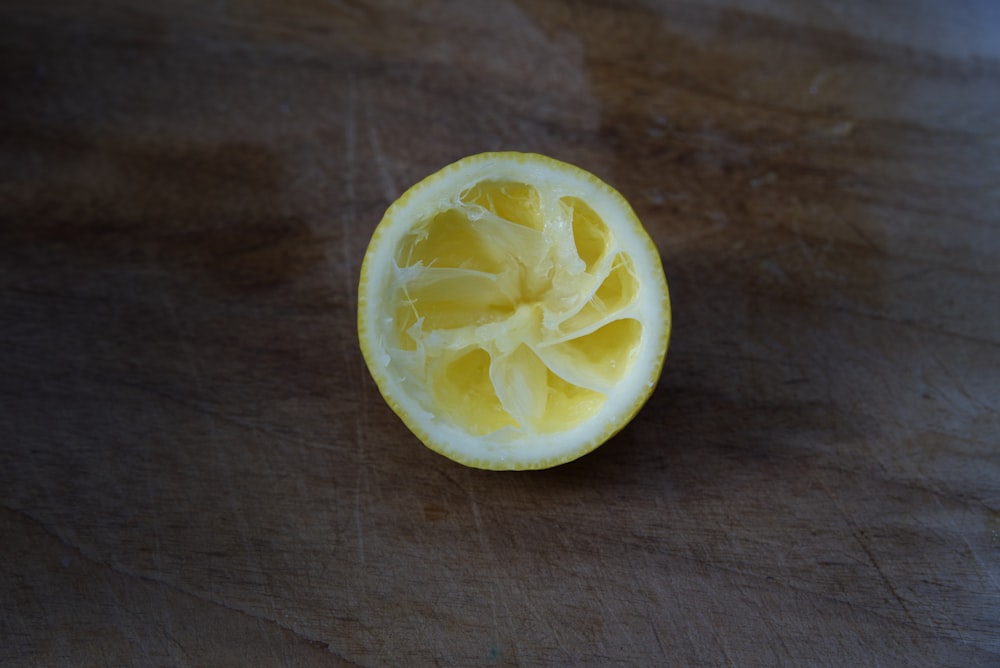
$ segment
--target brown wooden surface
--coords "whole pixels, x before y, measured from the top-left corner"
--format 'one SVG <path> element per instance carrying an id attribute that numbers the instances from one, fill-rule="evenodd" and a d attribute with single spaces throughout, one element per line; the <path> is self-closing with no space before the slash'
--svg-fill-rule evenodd
<path id="1" fill-rule="evenodd" d="M 234 1 L 42 3 L 13 1 L 0 14 L 0 665 L 610 665 L 998 665 L 1000 656 L 1000 12 L 995 2 L 497 2 Z M 592 455 L 546 473 L 500 474 L 463 469 L 422 447 L 380 399 L 359 355 L 355 329 L 356 280 L 367 239 L 388 203 L 412 182 L 458 157 L 492 148 L 539 151 L 581 165 L 616 185 L 633 203 L 661 250 L 674 301 L 675 331 L 661 384 L 633 425 Z"/>

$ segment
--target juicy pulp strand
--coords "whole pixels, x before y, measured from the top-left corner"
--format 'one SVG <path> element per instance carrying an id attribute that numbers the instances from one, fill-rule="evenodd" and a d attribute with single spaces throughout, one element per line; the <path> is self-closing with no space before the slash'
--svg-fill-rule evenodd
<path id="1" fill-rule="evenodd" d="M 611 237 L 588 271 L 573 242 L 572 210 L 565 203 L 542 194 L 539 205 L 545 222 L 541 231 L 505 219 L 481 205 L 462 202 L 446 215 L 467 227 L 456 234 L 478 237 L 484 244 L 476 249 L 489 255 L 485 260 L 471 265 L 498 267 L 496 272 L 460 267 L 437 267 L 422 257 L 408 266 L 396 268 L 394 292 L 414 310 L 406 331 L 417 350 L 404 350 L 399 341 L 387 347 L 403 377 L 423 378 L 429 386 L 450 384 L 447 372 L 432 372 L 432 367 L 449 369 L 447 360 L 461 360 L 462 350 L 483 350 L 489 357 L 488 380 L 501 407 L 521 429 L 539 431 L 558 419 L 584 419 L 587 415 L 551 416 L 550 402 L 565 414 L 579 395 L 590 408 L 612 389 L 618 375 L 593 360 L 585 343 L 574 343 L 623 318 L 634 319 L 634 294 L 626 294 L 615 303 L 609 303 L 598 293 L 620 265 L 617 246 Z M 465 404 L 476 433 L 485 428 L 483 421 L 500 424 L 487 396 L 483 410 L 477 412 Z M 407 259 L 412 258 L 416 247 L 433 241 L 425 231 L 410 236 Z M 463 383 L 475 382 L 466 373 L 451 373 Z M 488 383 L 476 381 L 473 386 L 478 397 Z M 613 286 L 605 290 L 614 298 L 623 291 Z M 461 388 L 447 390 L 449 397 L 462 396 Z M 626 353 L 610 367 L 628 364 Z M 444 243 L 452 250 L 455 242 L 445 236 Z M 426 246 L 419 253 L 428 255 L 434 246 Z"/>

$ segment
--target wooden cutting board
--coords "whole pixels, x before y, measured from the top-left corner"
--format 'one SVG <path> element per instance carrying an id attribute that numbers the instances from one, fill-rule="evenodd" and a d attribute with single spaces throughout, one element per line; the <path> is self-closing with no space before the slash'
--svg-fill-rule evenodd
<path id="1" fill-rule="evenodd" d="M 365 2 L 357 1 L 15 2 L 0 13 L 0 665 L 911 665 L 986 666 L 1000 662 L 1000 12 L 991 0 L 939 3 L 806 2 Z M 629 198 L 661 250 L 674 302 L 675 331 L 661 384 L 634 423 L 595 453 L 552 471 L 492 474 L 463 468 L 422 447 L 379 397 L 355 342 L 356 282 L 366 243 L 387 204 L 411 183 L 462 155 L 497 149 L 539 151 L 594 171 Z"/>

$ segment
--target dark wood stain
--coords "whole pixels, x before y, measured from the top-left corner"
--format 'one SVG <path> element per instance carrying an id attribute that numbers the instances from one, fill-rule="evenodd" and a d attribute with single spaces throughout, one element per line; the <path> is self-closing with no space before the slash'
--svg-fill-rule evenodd
<path id="1" fill-rule="evenodd" d="M 996 457 L 1000 410 L 997 191 L 1000 58 L 992 3 L 618 2 L 383 3 L 268 0 L 177 6 L 138 2 L 12 4 L 0 10 L 0 421 L 0 663 L 4 665 L 338 665 L 995 665 L 1000 651 L 1000 464 Z M 548 471 L 498 474 L 462 468 L 422 447 L 385 405 L 367 373 L 356 342 L 356 286 L 365 245 L 386 206 L 410 184 L 462 155 L 493 149 L 535 150 L 579 164 L 610 182 L 629 199 L 660 249 L 671 289 L 675 325 L 664 375 L 644 410 L 618 435 L 587 457 Z"/>

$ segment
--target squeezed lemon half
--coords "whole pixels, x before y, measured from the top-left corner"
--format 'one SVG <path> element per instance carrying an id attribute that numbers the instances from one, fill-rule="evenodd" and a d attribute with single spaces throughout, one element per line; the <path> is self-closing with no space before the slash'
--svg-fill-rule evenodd
<path id="1" fill-rule="evenodd" d="M 596 448 L 625 426 L 649 398 L 661 373 L 671 327 L 669 294 L 658 251 L 624 197 L 597 177 L 577 167 L 537 154 L 502 152 L 473 155 L 448 166 L 414 185 L 389 207 L 373 235 L 362 264 L 358 301 L 359 344 L 370 372 L 386 402 L 425 446 L 462 464 L 483 469 L 542 469 L 570 461 Z"/>

